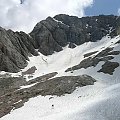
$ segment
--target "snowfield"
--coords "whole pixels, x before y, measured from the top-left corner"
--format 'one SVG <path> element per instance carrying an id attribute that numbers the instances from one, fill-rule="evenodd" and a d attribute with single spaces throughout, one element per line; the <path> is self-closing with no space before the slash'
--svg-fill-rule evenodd
<path id="1" fill-rule="evenodd" d="M 89 86 L 81 88 L 79 88 L 75 91 L 72 94 L 59 97 L 53 96 L 48 96 L 44 97 L 40 96 L 30 99 L 23 107 L 13 111 L 8 115 L 5 116 L 0 119 L 3 120 L 28 120 L 26 119 L 31 120 L 120 120 L 120 106 L 119 102 L 120 96 L 120 84 L 118 84 L 110 86 L 105 86 L 101 83 L 97 83 L 93 86 Z"/>
<path id="2" fill-rule="evenodd" d="M 20 72 L 16 74 L 10 74 L 13 76 L 17 76 L 21 74 L 21 72 L 23 72 L 34 66 L 35 66 L 37 70 L 32 74 L 33 78 L 28 78 L 29 74 L 25 76 L 27 80 L 30 80 L 37 77 L 45 74 L 54 72 L 58 72 L 58 74 L 54 77 L 63 76 L 73 76 L 85 74 L 89 75 L 96 79 L 98 81 L 93 85 L 87 86 L 79 88 L 78 88 L 71 94 L 67 94 L 63 96 L 58 97 L 56 96 L 40 96 L 33 98 L 32 98 L 27 102 L 24 105 L 24 106 L 18 109 L 11 111 L 11 113 L 1 118 L 0 120 L 120 120 L 120 74 L 119 76 L 120 71 L 120 67 L 116 68 L 113 75 L 105 74 L 100 72 L 100 73 L 97 72 L 101 67 L 104 63 L 105 62 L 101 62 L 95 67 L 90 67 L 86 69 L 83 68 L 78 70 L 73 71 L 73 73 L 69 72 L 64 72 L 67 68 L 71 67 L 80 63 L 84 58 L 84 54 L 92 52 L 97 51 L 93 56 L 108 47 L 114 47 L 114 50 L 120 50 L 119 44 L 115 44 L 116 42 L 120 40 L 120 36 L 111 39 L 108 35 L 100 41 L 93 43 L 95 42 L 89 42 L 79 46 L 73 49 L 68 48 L 68 46 L 65 47 L 63 51 L 54 54 L 49 56 L 45 56 L 41 54 L 37 57 L 33 56 L 29 58 L 30 60 L 27 67 Z M 110 61 L 118 62 L 120 65 L 120 55 L 115 55 L 113 60 Z M 24 88 L 25 87 L 23 86 L 20 88 Z M 25 86 L 26 87 L 31 87 L 29 86 Z"/>
<path id="3" fill-rule="evenodd" d="M 32 74 L 25 75 L 25 77 L 28 81 L 34 78 L 50 73 L 54 72 L 58 72 L 58 75 L 56 76 L 61 76 L 69 74 L 67 73 L 64 72 L 66 69 L 78 64 L 83 60 L 85 59 L 84 56 L 87 52 L 88 53 L 96 51 L 99 51 L 96 53 L 92 55 L 94 56 L 100 52 L 108 47 L 112 47 L 115 46 L 114 50 L 115 49 L 120 50 L 119 45 L 115 44 L 116 42 L 120 40 L 120 36 L 118 36 L 112 39 L 108 36 L 106 36 L 101 39 L 103 40 L 99 40 L 98 42 L 88 42 L 78 46 L 73 49 L 69 48 L 67 47 L 69 46 L 64 47 L 62 51 L 58 52 L 55 52 L 53 55 L 45 56 L 43 54 L 39 53 L 39 56 L 35 56 L 29 57 L 30 61 L 28 61 L 28 66 L 24 68 L 21 72 L 12 74 L 10 75 L 14 76 L 18 76 L 22 74 L 22 72 L 24 72 L 28 70 L 30 68 L 34 66 L 35 66 L 37 70 L 31 75 L 34 77 L 30 78 L 28 76 Z M 84 70 L 81 70 L 80 71 L 79 73 L 70 74 L 68 75 L 81 75 L 81 73 L 83 71 L 82 74 L 87 73 L 89 74 L 89 71 L 91 76 L 92 72 L 94 74 L 98 68 L 98 67 L 101 68 L 101 67 L 104 62 L 101 62 L 96 68 L 95 66 L 92 70 L 92 67 L 89 68 Z M 96 73 L 97 75 L 99 74 L 101 76 L 102 73 Z M 120 60 L 118 57 L 117 61 L 120 62 Z M 116 58 L 118 56 L 115 56 L 115 60 Z M 107 75 L 108 77 L 110 76 L 108 75 Z M 110 77 L 111 79 L 111 76 Z"/>

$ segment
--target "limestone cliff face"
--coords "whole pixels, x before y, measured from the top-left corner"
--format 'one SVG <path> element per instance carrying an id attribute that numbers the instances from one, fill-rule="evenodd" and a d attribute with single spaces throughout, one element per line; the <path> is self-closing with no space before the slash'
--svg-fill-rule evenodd
<path id="1" fill-rule="evenodd" d="M 27 60 L 29 60 L 28 57 L 30 54 L 37 55 L 37 53 L 34 48 L 34 42 L 32 38 L 28 35 L 23 32 L 14 32 L 10 30 L 6 31 L 5 29 L 1 28 L 0 29 L 0 69 L 1 71 L 12 72 L 18 72 L 18 71 L 26 66 L 27 66 Z"/>
<path id="2" fill-rule="evenodd" d="M 61 14 L 62 15 L 58 15 L 53 18 L 49 17 L 45 20 L 42 21 L 38 23 L 30 34 L 33 38 L 38 44 L 39 51 L 45 55 L 49 55 L 53 53 L 54 51 L 58 51 L 57 52 L 62 50 L 62 47 L 67 46 L 65 45 L 70 44 L 70 48 L 72 43 L 72 48 L 74 44 L 79 45 L 89 41 L 93 41 L 94 42 L 101 39 L 102 37 L 106 35 L 111 35 L 109 36 L 113 37 L 119 34 L 120 18 L 116 16 L 111 15 L 107 16 L 101 15 L 100 16 L 86 17 L 80 18 L 72 16 Z"/>
<path id="3" fill-rule="evenodd" d="M 53 18 L 49 17 L 45 20 L 41 21 L 35 26 L 33 30 L 29 35 L 23 32 L 14 32 L 11 30 L 6 30 L 2 28 L 0 28 L 0 71 L 13 72 L 18 72 L 18 71 L 28 65 L 27 64 L 28 56 L 33 55 L 38 55 L 37 51 L 34 49 L 39 49 L 39 53 L 40 52 L 45 55 L 50 55 L 54 53 L 55 51 L 58 52 L 62 50 L 68 43 L 69 47 L 73 48 L 77 45 L 79 45 L 89 41 L 93 41 L 94 42 L 101 39 L 102 37 L 106 35 L 110 35 L 112 38 L 120 33 L 120 17 L 111 15 L 107 16 L 102 15 L 100 16 L 86 17 L 80 18 L 72 16 L 62 14 L 58 15 Z"/>

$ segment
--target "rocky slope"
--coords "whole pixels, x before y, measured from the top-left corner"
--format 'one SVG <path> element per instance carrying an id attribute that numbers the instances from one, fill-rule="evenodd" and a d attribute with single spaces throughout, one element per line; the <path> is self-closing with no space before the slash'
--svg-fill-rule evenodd
<path id="1" fill-rule="evenodd" d="M 51 79 L 49 78 L 51 78 L 57 74 L 58 73 L 53 73 L 43 76 L 39 77 L 28 82 L 24 81 L 26 80 L 20 77 L 21 78 L 16 77 L 18 78 L 11 77 L 7 78 L 0 78 L 0 93 L 0 118 L 9 113 L 10 113 L 11 110 L 14 110 L 19 108 L 23 106 L 25 102 L 26 102 L 31 98 L 35 97 L 39 95 L 45 96 L 48 95 L 55 95 L 59 96 L 67 94 L 71 94 L 77 87 L 81 87 L 89 85 L 93 85 L 96 80 L 93 78 L 87 75 L 77 76 L 66 76 L 58 77 Z"/>
<path id="2" fill-rule="evenodd" d="M 30 34 L 27 34 L 23 32 L 14 32 L 11 30 L 6 30 L 0 27 L 0 96 L 0 114 L 1 120 L 9 120 L 17 119 L 21 119 L 25 120 L 28 118 L 34 120 L 38 119 L 43 120 L 58 120 L 63 117 L 64 120 L 68 120 L 65 115 L 69 115 L 72 120 L 76 119 L 71 116 L 78 116 L 78 118 L 89 120 L 95 120 L 96 118 L 107 120 L 106 116 L 112 120 L 119 120 L 119 113 L 114 110 L 119 111 L 119 104 L 114 101 L 119 100 L 119 92 L 120 75 L 119 77 L 120 65 L 120 17 L 111 15 L 105 16 L 104 15 L 89 17 L 80 18 L 61 14 L 56 16 L 53 18 L 49 17 L 45 20 L 39 22 Z M 107 105 L 109 106 L 108 103 L 113 103 L 116 105 L 113 107 L 106 107 L 109 112 L 105 112 L 104 106 Z M 27 115 L 26 104 L 28 104 L 30 109 L 31 114 Z M 81 109 L 85 110 L 86 115 L 82 116 Z M 89 104 L 96 109 L 89 110 Z M 98 117 L 91 117 L 92 119 L 88 118 L 90 117 L 88 113 Z M 30 99 L 33 98 L 33 103 L 29 104 Z M 92 111 L 99 111 L 94 114 L 89 113 Z M 19 110 L 23 111 L 26 110 L 26 112 L 21 113 Z M 63 114 L 67 109 L 68 113 Z M 35 114 L 37 110 L 39 114 Z M 53 109 L 55 103 L 55 107 L 53 111 Z M 109 101 L 107 104 L 106 100 Z M 111 98 L 114 100 L 112 102 Z M 36 103 L 36 98 L 38 100 Z M 113 113 L 115 114 L 108 114 Z M 89 112 L 87 110 L 91 111 Z"/>
<path id="3" fill-rule="evenodd" d="M 71 71 L 78 70 L 82 68 L 85 68 L 86 69 L 93 66 L 94 67 L 96 67 L 99 63 L 100 62 L 102 61 L 105 62 L 102 66 L 102 68 L 97 72 L 102 72 L 106 74 L 106 73 L 112 75 L 113 75 L 113 73 L 115 70 L 115 68 L 119 67 L 119 63 L 117 62 L 111 62 L 110 60 L 114 59 L 113 55 L 114 56 L 116 56 L 120 54 L 120 51 L 119 50 L 117 51 L 112 50 L 115 48 L 113 47 L 112 49 L 111 47 L 109 49 L 109 47 L 103 50 L 97 54 L 95 56 L 94 54 L 98 52 L 94 52 L 85 54 L 84 57 L 86 57 L 86 56 L 88 57 L 83 60 L 77 65 L 67 69 L 66 72 Z M 90 57 L 91 55 L 94 55 L 94 56 L 95 57 Z"/>
<path id="4" fill-rule="evenodd" d="M 23 32 L 14 32 L 10 30 L 6 30 L 2 28 L 0 28 L 0 71 L 13 72 L 17 72 L 21 70 L 19 69 L 22 69 L 27 66 L 27 61 L 28 59 L 29 61 L 28 56 L 33 55 L 38 55 L 36 51 L 35 50 L 35 43 L 34 41 L 30 36 Z"/>
<path id="5" fill-rule="evenodd" d="M 33 38 L 38 44 L 39 51 L 43 54 L 45 55 L 49 55 L 54 53 L 55 50 L 57 52 L 62 50 L 62 47 L 65 47 L 68 43 L 70 48 L 74 48 L 76 45 L 80 45 L 86 42 L 92 41 L 93 42 L 94 42 L 101 39 L 104 36 L 109 35 L 112 37 L 116 36 L 119 34 L 120 18 L 116 16 L 111 15 L 109 16 L 99 15 L 101 16 L 88 17 L 80 18 L 66 15 L 60 14 L 62 15 L 58 15 L 53 18 L 49 17 L 45 20 L 42 21 L 38 23 L 30 34 Z"/>
<path id="6" fill-rule="evenodd" d="M 0 28 L 0 69 L 1 71 L 12 72 L 17 72 L 27 66 L 27 64 L 28 56 L 33 55 L 38 55 L 37 51 L 34 49 L 39 49 L 39 53 L 40 52 L 45 55 L 50 55 L 56 52 L 62 51 L 64 46 L 65 47 L 68 43 L 70 48 L 74 48 L 76 45 L 80 45 L 86 42 L 90 41 L 94 42 L 101 39 L 102 37 L 106 35 L 110 35 L 112 37 L 117 36 L 120 32 L 120 18 L 117 16 L 110 15 L 106 16 L 103 15 L 97 16 L 80 18 L 72 16 L 61 14 L 62 15 L 58 15 L 53 18 L 49 17 L 45 20 L 39 22 L 35 27 L 32 32 L 28 35 L 23 32 L 14 32 L 10 30 L 6 30 L 2 28 Z"/>

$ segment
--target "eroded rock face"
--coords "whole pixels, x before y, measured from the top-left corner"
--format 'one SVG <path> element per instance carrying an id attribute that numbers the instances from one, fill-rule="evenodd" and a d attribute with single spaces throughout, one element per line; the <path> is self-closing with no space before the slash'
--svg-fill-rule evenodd
<path id="1" fill-rule="evenodd" d="M 0 71 L 13 72 L 17 72 L 21 69 L 22 69 L 27 66 L 27 61 L 25 60 L 29 60 L 28 57 L 30 54 L 37 55 L 38 55 L 36 51 L 35 52 L 35 47 L 34 47 L 35 45 L 34 40 L 28 35 L 23 32 L 14 32 L 10 30 L 8 30 L 8 31 L 2 28 L 0 28 Z"/>
<path id="2" fill-rule="evenodd" d="M 53 53 L 55 52 L 53 51 L 57 51 L 57 52 L 62 50 L 62 47 L 66 46 L 68 44 L 73 45 L 73 43 L 77 45 L 90 41 L 94 42 L 98 40 L 101 40 L 102 37 L 106 35 L 111 35 L 109 36 L 113 37 L 119 34 L 120 18 L 116 16 L 111 15 L 107 16 L 101 15 L 100 16 L 86 17 L 80 18 L 72 16 L 61 14 L 62 15 L 58 15 L 53 18 L 49 17 L 45 20 L 42 21 L 38 23 L 30 34 L 38 44 L 39 51 L 45 55 L 49 55 Z M 72 46 L 72 48 L 74 47 L 76 46 Z"/>
<path id="3" fill-rule="evenodd" d="M 17 72 L 27 66 L 27 64 L 28 56 L 33 55 L 38 55 L 38 54 L 35 49 L 39 49 L 39 53 L 40 52 L 45 55 L 50 55 L 54 53 L 55 51 L 58 52 L 60 51 L 68 44 L 70 48 L 73 48 L 77 46 L 75 45 L 79 45 L 89 41 L 93 41 L 94 42 L 101 39 L 102 37 L 106 35 L 110 35 L 112 37 L 118 35 L 120 32 L 120 17 L 111 15 L 106 16 L 102 15 L 100 16 L 86 17 L 80 18 L 73 16 L 66 15 L 60 14 L 62 15 L 58 15 L 53 18 L 49 17 L 45 20 L 41 21 L 34 27 L 33 31 L 29 35 L 23 32 L 14 32 L 10 30 L 6 30 L 2 28 L 0 28 L 0 71 L 13 72 Z M 117 54 L 119 53 L 114 53 Z"/>
<path id="4" fill-rule="evenodd" d="M 119 67 L 119 63 L 115 62 L 112 62 L 109 61 L 105 62 L 102 66 L 102 68 L 97 72 L 102 72 L 108 74 L 113 75 L 113 73 L 115 70 L 115 68 Z"/>

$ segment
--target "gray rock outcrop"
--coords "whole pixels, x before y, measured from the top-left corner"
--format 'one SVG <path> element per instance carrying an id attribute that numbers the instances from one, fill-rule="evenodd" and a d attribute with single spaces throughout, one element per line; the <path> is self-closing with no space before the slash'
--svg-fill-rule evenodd
<path id="1" fill-rule="evenodd" d="M 64 47 L 68 44 L 70 44 L 71 48 L 75 47 L 75 45 L 73 47 L 73 43 L 74 44 L 79 45 L 89 41 L 96 42 L 97 40 L 101 40 L 102 37 L 108 35 L 112 37 L 113 37 L 119 34 L 120 32 L 120 17 L 111 15 L 105 16 L 104 15 L 89 17 L 78 18 L 78 17 L 61 14 L 59 15 L 58 15 L 53 18 L 49 17 L 45 20 L 42 21 L 38 23 L 30 34 L 37 43 L 39 50 L 39 51 L 45 55 L 50 55 L 56 51 L 58 51 L 57 52 L 62 50 L 62 47 Z"/>
<path id="2" fill-rule="evenodd" d="M 77 46 L 75 45 L 79 45 L 89 41 L 97 42 L 96 41 L 101 39 L 103 36 L 108 35 L 112 37 L 116 36 L 116 35 L 120 34 L 120 17 L 111 15 L 105 16 L 104 15 L 89 17 L 78 18 L 78 17 L 61 14 L 59 15 L 58 15 L 53 18 L 49 17 L 45 20 L 40 21 L 34 28 L 32 32 L 29 34 L 27 34 L 23 32 L 14 32 L 11 30 L 6 30 L 2 28 L 0 28 L 0 71 L 13 72 L 17 72 L 27 66 L 27 64 L 28 56 L 33 55 L 38 55 L 37 51 L 34 49 L 39 49 L 39 53 L 40 52 L 45 55 L 50 55 L 54 53 L 54 52 L 58 52 L 62 50 L 67 44 L 71 48 L 73 48 Z"/>
<path id="3" fill-rule="evenodd" d="M 39 95 L 45 96 L 48 95 L 54 95 L 59 96 L 67 94 L 71 94 L 73 91 L 77 89 L 77 87 L 81 87 L 89 85 L 94 85 L 94 82 L 96 82 L 96 80 L 90 76 L 86 75 L 78 76 L 66 76 L 54 78 L 51 78 L 57 74 L 58 73 L 51 73 L 37 78 L 27 82 L 22 78 L 14 78 L 10 77 L 8 78 L 0 78 L 1 83 L 0 86 L 0 92 L 1 90 L 0 97 L 0 118 L 9 113 L 10 113 L 11 110 L 17 109 L 23 106 L 25 102 L 26 102 L 31 98 L 35 97 Z M 24 86 L 29 85 L 33 85 L 33 86 L 26 88 L 21 88 L 22 84 Z M 49 99 L 51 99 L 50 97 Z M 50 78 L 52 79 L 49 79 Z"/>
<path id="4" fill-rule="evenodd" d="M 29 60 L 28 57 L 29 56 L 32 54 L 33 55 L 37 55 L 37 51 L 36 53 L 35 49 L 34 45 L 35 46 L 33 39 L 28 35 L 23 32 L 14 32 L 10 30 L 8 30 L 8 31 L 2 28 L 0 28 L 0 71 L 13 72 L 17 72 L 21 69 L 22 69 L 27 66 L 27 60 Z"/>
<path id="5" fill-rule="evenodd" d="M 86 58 L 79 63 L 79 64 L 69 68 L 64 72 L 70 72 L 68 71 L 74 72 L 72 71 L 77 70 L 83 68 L 87 69 L 88 68 L 94 66 L 92 67 L 96 67 L 99 63 L 100 62 L 102 61 L 105 62 L 102 66 L 102 68 L 96 72 L 104 72 L 102 73 L 113 75 L 114 72 L 117 67 L 119 67 L 119 63 L 117 62 L 112 62 L 109 60 L 113 60 L 115 56 L 116 56 L 120 55 L 120 51 L 114 51 L 114 48 L 109 48 L 109 47 L 105 49 L 100 52 L 97 51 L 90 53 L 85 54 L 84 57 L 88 57 Z M 90 56 L 92 55 L 95 54 L 97 54 L 92 57 Z M 99 52 L 98 53 L 98 54 L 95 53 Z"/>

